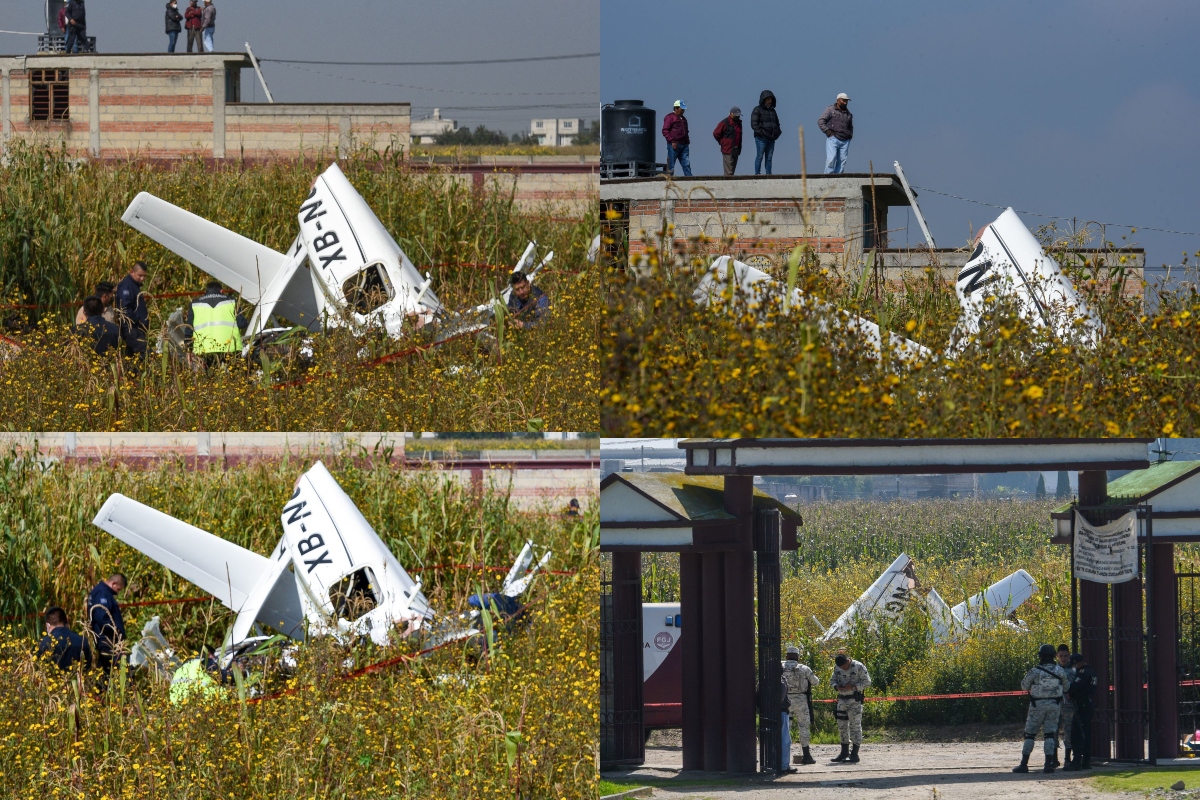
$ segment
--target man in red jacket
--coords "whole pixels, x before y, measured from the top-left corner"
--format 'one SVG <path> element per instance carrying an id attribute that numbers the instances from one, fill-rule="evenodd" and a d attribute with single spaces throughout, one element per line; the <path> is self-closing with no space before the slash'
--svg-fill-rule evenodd
<path id="1" fill-rule="evenodd" d="M 675 160 L 679 161 L 685 176 L 692 176 L 689 158 L 689 149 L 690 141 L 687 121 L 684 116 L 686 105 L 681 100 L 676 100 L 673 107 L 673 111 L 665 116 L 662 128 L 662 134 L 666 140 L 668 147 L 667 173 L 673 176 Z"/>
<path id="2" fill-rule="evenodd" d="M 190 4 L 184 15 L 186 20 L 185 25 L 187 33 L 187 52 L 192 53 L 194 44 L 196 53 L 204 53 L 201 32 L 201 24 L 202 10 L 199 6 L 199 0 L 190 0 Z"/>
<path id="3" fill-rule="evenodd" d="M 741 112 L 739 107 L 734 106 L 727 117 L 721 120 L 714 130 L 713 135 L 719 144 L 723 156 L 724 176 L 731 176 L 735 173 L 737 161 L 741 151 L 742 143 L 742 131 Z"/>

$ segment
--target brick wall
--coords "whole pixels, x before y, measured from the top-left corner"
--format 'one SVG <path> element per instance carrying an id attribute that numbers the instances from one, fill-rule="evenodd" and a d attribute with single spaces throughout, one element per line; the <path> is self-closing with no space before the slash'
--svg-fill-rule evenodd
<path id="1" fill-rule="evenodd" d="M 225 107 L 225 139 L 227 155 L 250 158 L 308 155 L 320 152 L 341 153 L 363 146 L 379 150 L 406 150 L 410 142 L 411 113 L 409 103 L 389 104 L 230 104 Z"/>

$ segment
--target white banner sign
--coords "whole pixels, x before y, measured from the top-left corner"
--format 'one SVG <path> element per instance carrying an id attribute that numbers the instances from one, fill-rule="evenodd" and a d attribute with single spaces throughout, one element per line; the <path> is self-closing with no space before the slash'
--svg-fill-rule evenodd
<path id="1" fill-rule="evenodd" d="M 1126 582 L 1138 577 L 1137 519 L 1136 512 L 1130 512 L 1110 524 L 1102 526 L 1093 526 L 1076 512 L 1075 517 L 1074 548 L 1075 577 L 1100 583 L 1113 584 Z"/>

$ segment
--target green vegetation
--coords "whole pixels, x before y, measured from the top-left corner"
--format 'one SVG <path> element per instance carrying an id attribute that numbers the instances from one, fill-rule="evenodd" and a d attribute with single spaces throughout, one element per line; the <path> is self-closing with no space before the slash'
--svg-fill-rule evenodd
<path id="1" fill-rule="evenodd" d="M 213 168 L 196 159 L 166 169 L 143 162 L 79 163 L 58 152 L 16 143 L 0 173 L 0 332 L 20 346 L 19 354 L 0 343 L 0 427 L 19 430 L 570 430 L 596 430 L 598 423 L 598 270 L 587 265 L 586 252 L 598 224 L 593 210 L 576 216 L 551 206 L 527 214 L 497 182 L 481 193 L 449 172 L 410 168 L 398 155 L 361 152 L 340 163 L 348 177 L 418 267 L 430 270 L 439 296 L 449 309 L 464 309 L 500 295 L 508 272 L 531 238 L 556 258 L 538 284 L 551 296 L 552 316 L 534 329 L 502 331 L 500 321 L 481 337 L 466 336 L 428 350 L 429 334 L 409 330 L 397 341 L 372 331 L 359 337 L 342 328 L 316 338 L 311 366 L 294 362 L 294 353 L 202 372 L 152 351 L 149 364 L 137 372 L 114 356 L 96 357 L 67 331 L 78 303 L 99 280 L 119 281 L 135 258 L 147 260 L 151 347 L 172 311 L 188 301 L 174 294 L 199 291 L 207 277 L 119 220 L 126 206 L 139 190 L 149 192 L 277 250 L 287 250 L 296 233 L 296 210 L 315 176 L 329 165 L 324 160 Z M 404 356 L 372 366 L 367 359 L 396 354 Z"/>
<path id="2" fill-rule="evenodd" d="M 439 563 L 508 563 L 526 537 L 555 550 L 551 567 L 576 574 L 541 576 L 530 591 L 528 625 L 516 627 L 487 657 L 473 644 L 448 646 L 426 657 L 345 680 L 347 657 L 357 666 L 412 654 L 412 646 L 342 648 L 331 639 L 317 640 L 299 650 L 299 664 L 292 676 L 277 676 L 269 664 L 250 681 L 287 686 L 291 694 L 259 701 L 234 687 L 176 708 L 167 701 L 167 686 L 144 671 L 116 672 L 106 695 L 94 696 L 94 676 L 68 677 L 31 658 L 35 619 L 0 630 L 0 666 L 9 677 L 0 716 L 0 771 L 11 796 L 38 798 L 219 797 L 271 798 L 352 797 L 438 798 L 597 797 L 598 678 L 597 519 L 595 512 L 579 520 L 553 513 L 517 511 L 502 494 L 478 494 L 430 470 L 403 471 L 359 453 L 328 466 L 399 559 L 412 568 Z M 296 475 L 308 465 L 297 459 L 258 462 L 229 469 L 188 470 L 182 462 L 140 471 L 112 465 L 45 469 L 29 459 L 0 457 L 0 572 L 6 587 L 0 617 L 36 612 L 58 602 L 78 621 L 84 594 L 99 577 L 119 568 L 131 577 L 123 603 L 197 594 L 196 589 L 89 524 L 108 492 L 125 493 L 258 552 L 269 552 L 279 537 L 279 512 Z M 170 643 L 184 656 L 218 642 L 233 616 L 218 605 L 196 604 L 127 609 L 126 628 L 135 632 L 153 614 L 160 614 Z M 463 609 L 468 594 L 499 582 L 497 574 L 430 570 L 421 574 L 429 601 L 443 613 Z"/>
<path id="3" fill-rule="evenodd" d="M 1117 792 L 1148 791 L 1155 789 L 1169 789 L 1172 784 L 1180 780 L 1184 781 L 1187 788 L 1192 791 L 1200 785 L 1200 767 L 1166 767 L 1123 770 L 1096 775 L 1090 779 L 1094 786 L 1102 791 Z"/>
<path id="4" fill-rule="evenodd" d="M 706 309 L 695 302 L 692 294 L 715 254 L 767 258 L 765 269 L 785 285 L 942 353 L 960 313 L 954 287 L 931 270 L 888 290 L 879 285 L 869 263 L 830 268 L 810 249 L 798 247 L 791 257 L 747 252 L 733 231 L 719 239 L 698 236 L 682 243 L 669 228 L 650 233 L 632 268 L 606 270 L 601 284 L 606 314 L 601 344 L 607 356 L 602 384 L 601 431 L 613 436 L 835 436 L 840 437 L 1191 436 L 1200 431 L 1200 402 L 1195 389 L 1200 361 L 1200 297 L 1194 279 L 1181 283 L 1178 290 L 1160 293 L 1157 305 L 1143 304 L 1143 288 L 1128 274 L 1121 253 L 1103 242 L 1104 256 L 1085 264 L 1068 258 L 1068 250 L 1090 244 L 1043 231 L 1043 239 L 1107 329 L 1096 348 L 1056 339 L 1050 331 L 1021 320 L 1013 303 L 999 298 L 986 310 L 980 335 L 958 355 L 905 365 L 890 353 L 876 359 L 864 335 L 839 322 L 831 310 L 785 310 L 780 296 L 760 305 L 732 289 Z M 606 245 L 619 251 L 618 233 L 610 229 Z"/>

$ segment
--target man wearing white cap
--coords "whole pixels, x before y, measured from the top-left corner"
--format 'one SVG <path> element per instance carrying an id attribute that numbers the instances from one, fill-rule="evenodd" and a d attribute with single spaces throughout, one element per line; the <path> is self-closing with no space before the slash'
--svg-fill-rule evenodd
<path id="1" fill-rule="evenodd" d="M 850 143 L 853 135 L 853 117 L 848 108 L 849 96 L 843 92 L 837 95 L 835 104 L 828 106 L 818 121 L 819 128 L 827 137 L 827 160 L 825 174 L 840 174 L 844 172 Z"/>
<path id="2" fill-rule="evenodd" d="M 673 107 L 673 111 L 665 116 L 662 128 L 662 133 L 667 143 L 667 174 L 674 175 L 674 161 L 678 160 L 685 176 L 692 176 L 689 158 L 689 149 L 690 141 L 688 129 L 688 123 L 684 115 L 687 105 L 680 100 L 675 100 Z"/>

